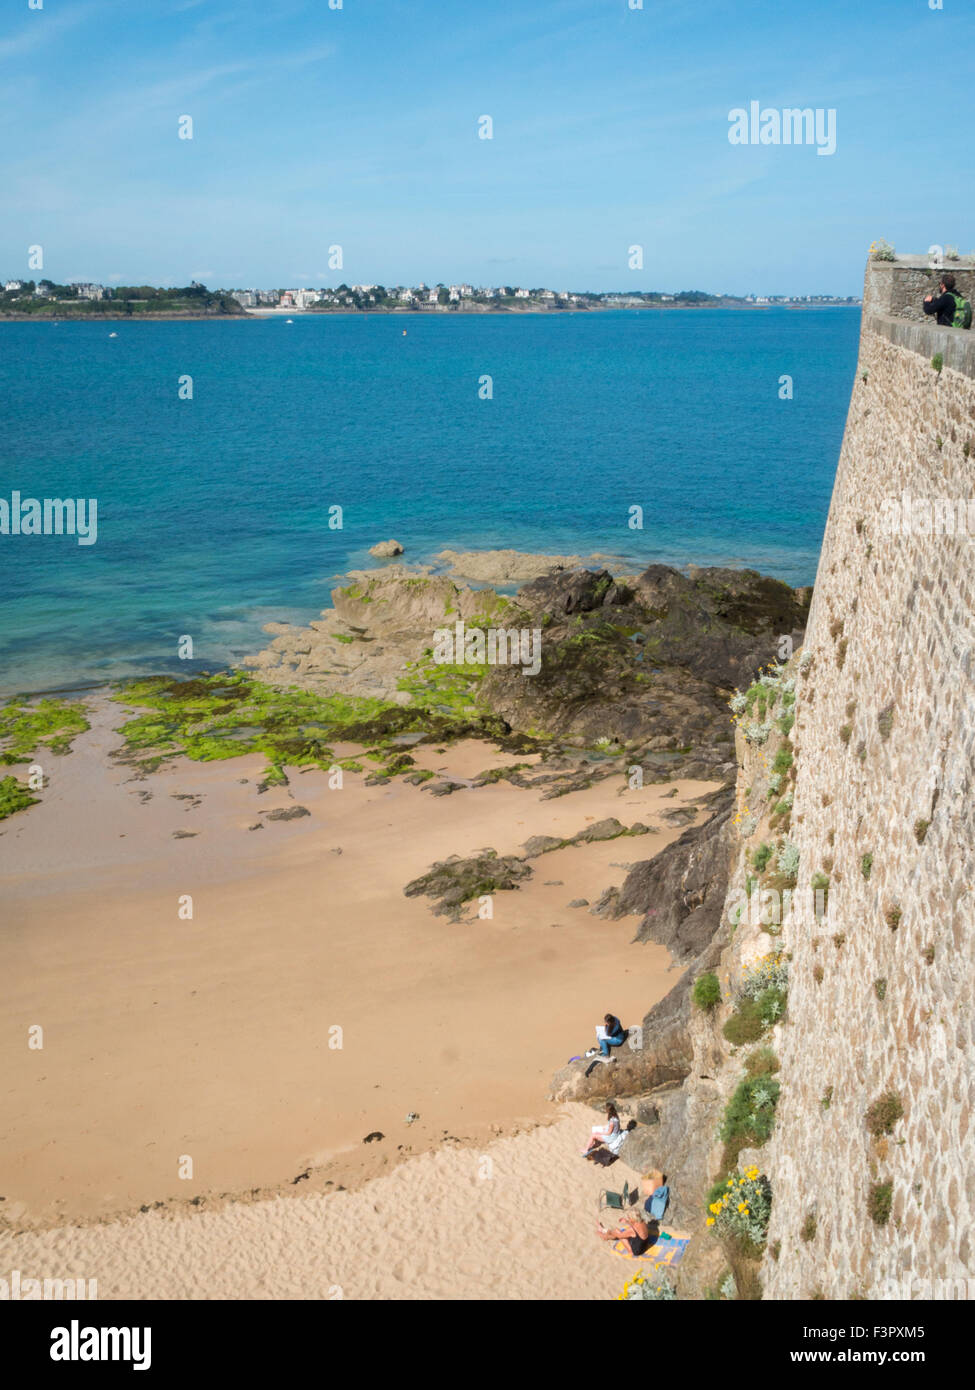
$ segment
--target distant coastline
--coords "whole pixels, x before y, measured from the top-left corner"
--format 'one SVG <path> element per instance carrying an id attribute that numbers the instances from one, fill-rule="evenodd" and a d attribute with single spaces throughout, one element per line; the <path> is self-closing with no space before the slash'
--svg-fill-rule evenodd
<path id="1" fill-rule="evenodd" d="M 424 306 L 415 308 L 374 306 L 358 308 L 348 306 L 251 310 L 245 309 L 241 314 L 187 314 L 147 311 L 137 314 L 103 313 L 17 314 L 0 311 L 0 323 L 24 322 L 54 324 L 64 323 L 217 322 L 253 322 L 284 317 L 334 317 L 367 315 L 441 317 L 455 315 L 571 315 L 607 312 L 633 311 L 694 312 L 717 309 L 763 312 L 776 309 L 799 310 L 817 310 L 831 308 L 861 310 L 861 302 L 843 302 L 754 304 L 717 300 L 698 304 L 675 303 L 671 304 L 598 304 L 568 308 L 529 304 L 522 307 L 506 306 L 465 308 L 460 306 Z"/>

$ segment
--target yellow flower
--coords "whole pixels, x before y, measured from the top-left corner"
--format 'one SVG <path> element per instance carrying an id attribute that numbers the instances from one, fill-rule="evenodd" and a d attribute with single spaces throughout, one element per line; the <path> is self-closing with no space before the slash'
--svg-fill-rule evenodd
<path id="1" fill-rule="evenodd" d="M 721 1210 L 721 1205 L 718 1201 L 714 1203 L 710 1204 L 709 1209 L 711 1212 L 716 1214 Z"/>
<path id="2" fill-rule="evenodd" d="M 708 1217 L 706 1223 L 707 1226 L 713 1226 L 715 1223 L 715 1217 Z"/>
<path id="3" fill-rule="evenodd" d="M 747 1211 L 747 1204 L 743 1202 L 738 1204 L 738 1212 L 742 1213 Z"/>

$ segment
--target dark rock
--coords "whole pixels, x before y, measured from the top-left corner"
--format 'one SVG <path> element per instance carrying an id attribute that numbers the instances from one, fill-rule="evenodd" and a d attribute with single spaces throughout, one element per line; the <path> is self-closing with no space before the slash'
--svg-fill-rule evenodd
<path id="1" fill-rule="evenodd" d="M 374 1131 L 364 1137 L 362 1143 L 370 1143 L 383 1140 L 385 1136 L 381 1131 Z"/>
<path id="2" fill-rule="evenodd" d="M 588 843 L 608 840 L 616 838 L 626 832 L 626 828 L 616 818 L 608 817 L 578 832 L 572 839 L 572 843 Z"/>
<path id="3" fill-rule="evenodd" d="M 556 837 L 545 835 L 533 835 L 522 846 L 527 858 L 537 857 L 542 854 L 562 847 L 566 842 Z"/>
<path id="4" fill-rule="evenodd" d="M 568 908 L 580 908 L 589 906 L 589 900 L 582 898 L 577 898 L 568 903 Z"/>
<path id="5" fill-rule="evenodd" d="M 467 859 L 454 858 L 434 864 L 430 871 L 407 884 L 404 890 L 405 896 L 412 897 L 423 894 L 436 899 L 435 914 L 457 917 L 464 903 L 488 894 L 515 889 L 534 872 L 525 861 L 515 856 L 500 857 L 492 850 Z"/>
<path id="6" fill-rule="evenodd" d="M 668 947 L 681 963 L 696 957 L 708 945 L 718 928 L 726 895 L 734 837 L 731 822 L 735 791 L 729 786 L 713 799 L 713 812 L 707 821 L 692 827 L 653 858 L 636 865 L 625 878 L 610 916 L 617 917 L 637 913 L 644 914 L 635 939 L 642 941 L 653 940 Z"/>
<path id="7" fill-rule="evenodd" d="M 300 804 L 289 807 L 281 807 L 260 813 L 269 821 L 288 821 L 310 815 L 309 810 Z"/>
<path id="8" fill-rule="evenodd" d="M 591 915 L 611 919 L 619 915 L 616 911 L 619 895 L 619 890 L 613 886 L 603 891 L 595 905 L 590 908 Z"/>

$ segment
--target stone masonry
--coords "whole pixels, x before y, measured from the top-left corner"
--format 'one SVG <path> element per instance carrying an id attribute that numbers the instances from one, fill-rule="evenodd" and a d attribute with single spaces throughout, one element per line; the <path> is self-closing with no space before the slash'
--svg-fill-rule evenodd
<path id="1" fill-rule="evenodd" d="M 860 356 L 805 642 L 812 659 L 798 683 L 795 741 L 797 774 L 791 836 L 800 849 L 799 887 L 819 873 L 829 879 L 827 912 L 817 917 L 811 895 L 799 894 L 783 935 L 791 960 L 787 1021 L 777 1029 L 782 1087 L 775 1131 L 762 1156 L 775 1193 L 763 1279 L 766 1298 L 933 1297 L 941 1280 L 975 1279 L 975 538 L 970 534 L 932 534 L 930 508 L 914 510 L 909 529 L 891 533 L 894 501 L 948 502 L 975 498 L 975 334 L 904 321 L 932 279 L 919 260 L 867 265 Z M 888 1093 L 897 1097 L 888 1133 L 870 1133 L 868 1108 Z M 878 1225 L 870 1211 L 882 1217 L 886 1185 L 890 1185 L 890 1218 Z M 939 374 L 930 360 L 939 352 L 945 364 Z M 975 532 L 975 502 L 966 513 Z"/>

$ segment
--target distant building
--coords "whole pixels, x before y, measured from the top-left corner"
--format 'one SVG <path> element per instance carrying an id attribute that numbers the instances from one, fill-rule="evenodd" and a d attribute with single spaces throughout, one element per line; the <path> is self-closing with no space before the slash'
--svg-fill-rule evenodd
<path id="1" fill-rule="evenodd" d="M 514 297 L 524 299 L 530 298 L 530 292 L 528 289 L 518 288 L 515 291 Z"/>
<path id="2" fill-rule="evenodd" d="M 280 294 L 279 304 L 283 307 L 295 307 L 295 297 L 296 291 L 290 290 L 286 290 Z"/>
<path id="3" fill-rule="evenodd" d="M 315 290 L 302 288 L 295 292 L 294 297 L 294 302 L 297 307 L 303 309 L 307 308 L 312 304 L 318 302 L 321 296 L 319 292 Z"/>
<path id="4" fill-rule="evenodd" d="M 255 307 L 258 303 L 258 295 L 256 290 L 245 290 L 243 291 L 236 291 L 232 293 L 231 297 L 239 303 L 243 307 L 248 308 Z"/>
<path id="5" fill-rule="evenodd" d="M 8 293 L 16 292 L 22 290 L 24 287 L 24 282 L 20 280 L 11 280 L 4 283 L 4 291 Z"/>
<path id="6" fill-rule="evenodd" d="M 84 282 L 72 282 L 70 287 L 75 290 L 77 298 L 87 300 L 95 301 L 104 299 L 106 295 L 105 287 L 99 284 Z"/>

